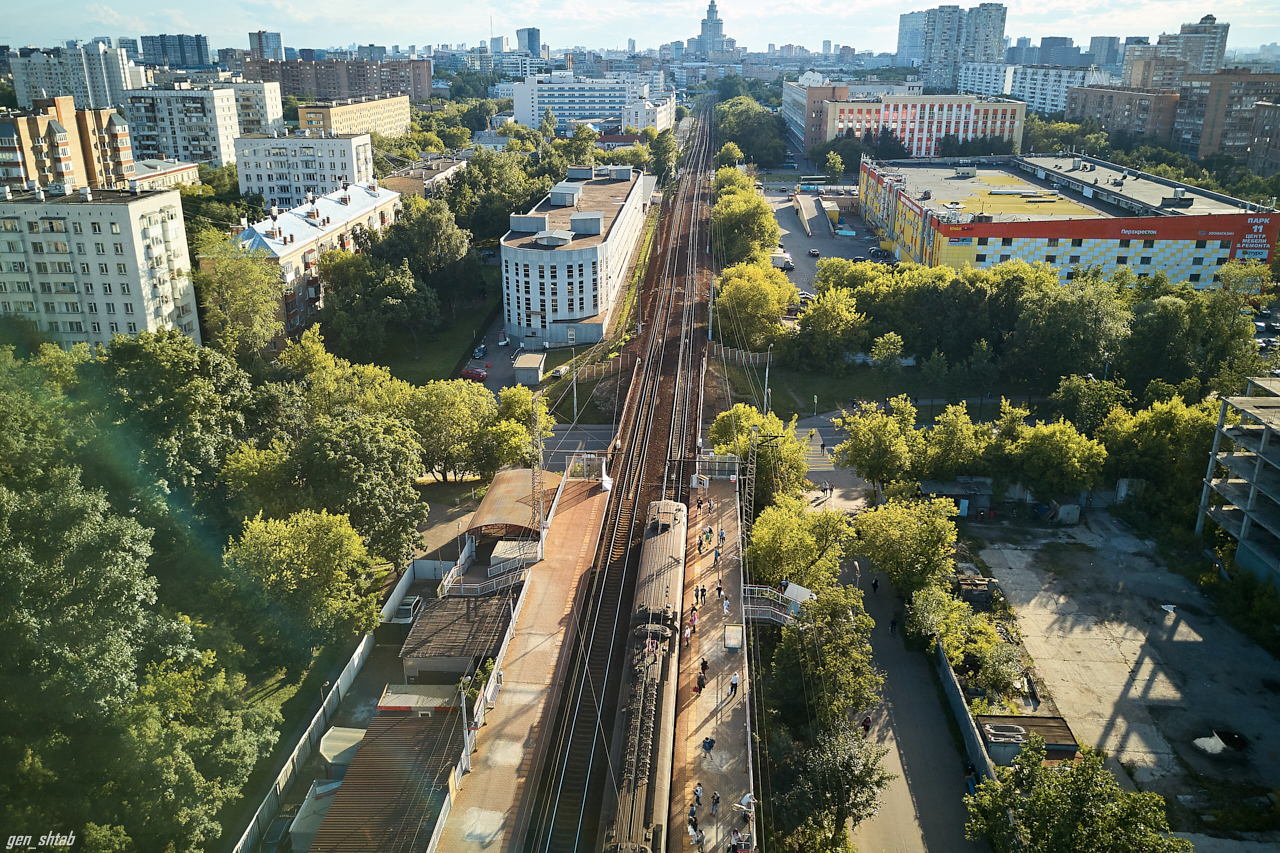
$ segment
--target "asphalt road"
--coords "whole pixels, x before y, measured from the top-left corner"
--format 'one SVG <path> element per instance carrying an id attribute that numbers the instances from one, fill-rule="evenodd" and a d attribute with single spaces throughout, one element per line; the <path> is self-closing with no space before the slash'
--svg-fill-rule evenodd
<path id="1" fill-rule="evenodd" d="M 804 193 L 799 196 L 813 236 L 808 236 L 800 222 L 799 216 L 785 192 L 766 192 L 766 198 L 773 208 L 782 232 L 781 242 L 785 251 L 791 255 L 796 268 L 788 273 L 789 279 L 802 291 L 814 292 L 813 282 L 816 276 L 817 262 L 823 258 L 834 257 L 851 259 L 855 257 L 869 257 L 868 251 L 878 243 L 869 235 L 861 218 L 848 218 L 844 227 L 856 231 L 857 237 L 839 237 L 833 235 L 824 214 L 817 211 L 815 204 L 816 194 Z M 819 252 L 819 257 L 810 256 L 809 251 L 816 248 Z"/>

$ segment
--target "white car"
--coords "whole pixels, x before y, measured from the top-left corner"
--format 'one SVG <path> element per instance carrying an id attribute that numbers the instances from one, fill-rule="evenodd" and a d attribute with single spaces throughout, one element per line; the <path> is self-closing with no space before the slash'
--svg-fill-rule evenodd
<path id="1" fill-rule="evenodd" d="M 426 603 L 421 596 L 413 596 L 412 598 L 406 597 L 397 608 L 394 614 L 388 621 L 392 623 L 406 624 L 411 623 L 417 618 Z"/>

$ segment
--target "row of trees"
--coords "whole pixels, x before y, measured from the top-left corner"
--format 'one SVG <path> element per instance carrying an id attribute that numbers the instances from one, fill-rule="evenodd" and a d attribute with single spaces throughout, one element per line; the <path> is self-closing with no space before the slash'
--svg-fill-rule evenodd
<path id="1" fill-rule="evenodd" d="M 716 201 L 711 214 L 712 235 L 718 255 L 724 267 L 746 262 L 757 264 L 767 263 L 770 254 L 778 244 L 781 231 L 771 207 L 765 198 L 755 190 L 754 179 L 730 164 L 717 169 L 713 184 Z M 721 158 L 735 154 L 729 147 L 733 143 L 726 143 L 717 156 Z"/>
<path id="2" fill-rule="evenodd" d="M 478 384 L 458 381 L 415 386 L 394 379 L 383 368 L 349 363 L 330 354 L 315 329 L 252 377 L 216 349 L 196 347 L 177 331 L 116 338 L 97 354 L 48 346 L 25 358 L 0 348 L 0 411 L 7 427 L 0 441 L 0 586 L 7 605 L 0 617 L 0 703 L 8 722 L 0 740 L 0 787 L 6 818 L 13 825 L 73 828 L 91 850 L 206 850 L 219 835 L 218 811 L 239 797 L 244 783 L 278 738 L 279 712 L 250 688 L 279 677 L 296 684 L 320 647 L 342 643 L 375 624 L 382 577 L 406 558 L 428 511 L 414 487 L 419 478 L 485 474 L 528 458 L 531 394 L 520 388 L 494 395 Z"/>
<path id="3" fill-rule="evenodd" d="M 737 145 L 748 161 L 762 167 L 773 167 L 781 164 L 787 152 L 785 137 L 786 129 L 783 118 L 767 109 L 750 96 L 743 95 L 718 102 L 714 110 L 715 129 L 717 138 Z"/>
<path id="4" fill-rule="evenodd" d="M 762 772 L 762 828 L 776 849 L 799 851 L 847 851 L 847 827 L 876 814 L 881 794 L 893 777 L 881 766 L 886 750 L 866 740 L 850 722 L 878 703 L 884 676 L 873 667 L 869 637 L 874 624 L 865 611 L 860 590 L 839 584 L 839 569 L 852 541 L 853 529 L 849 517 L 839 511 L 811 511 L 801 497 L 806 484 L 805 445 L 795 433 L 795 420 L 787 424 L 742 403 L 716 417 L 709 435 L 717 453 L 734 453 L 745 459 L 753 441 L 758 441 L 756 495 L 758 512 L 746 556 L 752 583 L 776 585 L 787 579 L 815 591 L 817 598 L 804 604 L 798 620 L 784 627 L 758 631 L 752 645 L 760 651 L 753 698 L 759 702 L 757 731 L 767 772 Z"/>

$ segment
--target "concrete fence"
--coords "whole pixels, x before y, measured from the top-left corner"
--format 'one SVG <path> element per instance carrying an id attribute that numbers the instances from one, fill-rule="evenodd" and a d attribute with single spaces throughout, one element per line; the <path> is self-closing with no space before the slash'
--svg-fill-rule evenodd
<path id="1" fill-rule="evenodd" d="M 634 362 L 634 357 L 627 355 L 619 355 L 613 358 L 600 362 L 585 364 L 578 368 L 578 380 L 582 382 L 592 381 L 612 375 L 624 369 L 624 367 Z"/>
<path id="2" fill-rule="evenodd" d="M 948 699 L 964 740 L 970 762 L 978 773 L 989 779 L 996 779 L 994 767 L 985 749 L 973 718 L 970 714 L 962 692 L 953 670 L 945 654 L 941 641 L 935 643 L 935 661 Z"/>
<path id="3" fill-rule="evenodd" d="M 712 342 L 709 346 L 708 358 L 714 360 L 722 360 L 732 363 L 747 366 L 763 366 L 769 364 L 771 360 L 771 352 L 757 353 L 726 347 L 720 344 Z"/>

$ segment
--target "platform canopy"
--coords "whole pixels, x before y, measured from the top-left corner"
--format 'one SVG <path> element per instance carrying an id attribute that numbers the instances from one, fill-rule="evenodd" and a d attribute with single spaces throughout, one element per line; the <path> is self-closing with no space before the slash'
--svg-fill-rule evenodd
<path id="1" fill-rule="evenodd" d="M 503 539 L 533 539 L 540 534 L 535 528 L 532 492 L 532 469 L 511 469 L 497 473 L 466 531 L 473 536 Z M 549 513 L 561 475 L 543 471 L 543 517 Z"/>

